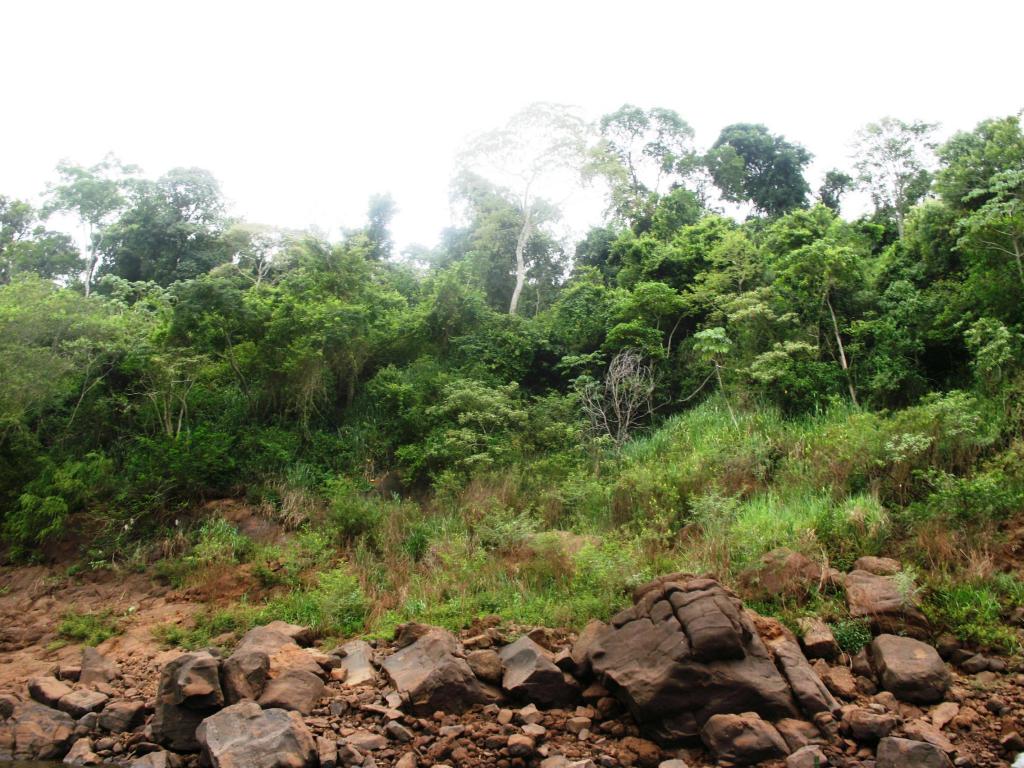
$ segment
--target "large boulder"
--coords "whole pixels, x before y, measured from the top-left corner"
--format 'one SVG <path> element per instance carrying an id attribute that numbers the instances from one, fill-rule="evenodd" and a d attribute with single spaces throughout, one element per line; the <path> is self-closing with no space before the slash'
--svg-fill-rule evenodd
<path id="1" fill-rule="evenodd" d="M 798 711 L 789 685 L 777 667 L 737 597 L 713 579 L 674 574 L 646 585 L 634 594 L 635 605 L 617 614 L 592 642 L 588 657 L 596 679 L 630 709 L 635 720 L 648 735 L 664 742 L 696 737 L 712 715 L 754 712 L 768 718 L 795 717 Z"/>
<path id="2" fill-rule="evenodd" d="M 353 640 L 341 646 L 336 652 L 342 657 L 340 667 L 345 670 L 344 684 L 349 687 L 353 687 L 375 683 L 378 675 L 374 663 L 374 655 L 373 648 L 363 640 Z"/>
<path id="3" fill-rule="evenodd" d="M 720 762 L 737 766 L 758 765 L 766 761 L 781 759 L 789 755 L 789 749 L 785 741 L 772 724 L 751 713 L 741 715 L 725 714 L 712 715 L 701 731 L 701 738 L 705 745 Z"/>
<path id="4" fill-rule="evenodd" d="M 77 690 L 69 693 L 59 700 L 57 708 L 77 719 L 91 712 L 98 712 L 103 708 L 109 699 L 107 695 L 96 691 L 86 690 Z"/>
<path id="5" fill-rule="evenodd" d="M 120 667 L 114 662 L 103 655 L 93 647 L 85 647 L 83 649 L 78 682 L 85 686 L 91 686 L 97 684 L 109 684 L 121 677 Z"/>
<path id="6" fill-rule="evenodd" d="M 758 564 L 749 568 L 739 575 L 739 581 L 743 594 L 751 599 L 772 599 L 780 597 L 802 598 L 818 590 L 823 582 L 823 574 L 820 566 L 805 556 L 787 548 L 778 548 L 763 555 Z"/>
<path id="7" fill-rule="evenodd" d="M 885 737 L 879 743 L 876 758 L 876 768 L 907 768 L 911 766 L 915 768 L 952 768 L 952 764 L 948 757 L 942 749 L 929 743 L 894 737 Z"/>
<path id="8" fill-rule="evenodd" d="M 800 648 L 796 637 L 779 621 L 764 617 L 756 617 L 755 624 L 761 638 L 772 652 L 775 658 L 777 668 L 782 672 L 803 712 L 810 718 L 821 713 L 828 713 L 833 715 L 839 711 L 841 705 L 835 699 L 824 682 L 810 665 Z"/>
<path id="9" fill-rule="evenodd" d="M 302 672 L 322 679 L 325 673 L 312 652 L 301 647 L 297 639 L 307 643 L 309 636 L 309 629 L 276 620 L 267 625 L 254 628 L 245 634 L 230 657 L 225 660 L 222 669 L 222 680 L 226 702 L 230 704 L 246 699 L 256 700 L 260 698 L 269 680 L 291 672 Z"/>
<path id="10" fill-rule="evenodd" d="M 466 660 L 460 656 L 457 642 L 447 631 L 433 628 L 411 644 L 398 650 L 383 662 L 383 670 L 396 689 L 408 702 L 410 710 L 423 716 L 439 711 L 458 713 L 486 700 L 483 690 Z"/>
<path id="11" fill-rule="evenodd" d="M 145 704 L 140 701 L 122 701 L 113 701 L 105 707 L 99 717 L 98 723 L 100 728 L 111 733 L 120 733 L 130 731 L 142 723 L 145 713 Z"/>
<path id="12" fill-rule="evenodd" d="M 224 705 L 224 696 L 220 685 L 219 660 L 206 651 L 183 654 L 170 662 L 163 668 L 156 698 L 155 714 L 152 724 L 154 739 L 163 746 L 174 751 L 183 752 L 199 751 L 200 746 L 196 736 L 196 730 L 203 719 Z"/>
<path id="13" fill-rule="evenodd" d="M 952 676 L 936 650 L 932 646 L 914 639 L 892 635 L 880 635 L 873 640 L 871 647 L 872 662 L 882 686 L 899 698 L 910 702 L 927 704 L 941 702 L 952 683 Z"/>
<path id="14" fill-rule="evenodd" d="M 546 708 L 557 707 L 563 708 L 571 706 L 579 697 L 580 689 L 575 680 L 564 672 L 552 661 L 550 653 L 527 636 L 523 636 L 499 652 L 503 667 L 502 687 L 512 696 Z"/>
<path id="15" fill-rule="evenodd" d="M 56 708 L 59 701 L 65 696 L 71 693 L 72 689 L 64 683 L 53 677 L 40 677 L 31 679 L 28 685 L 28 692 L 32 699 L 46 706 Z"/>
<path id="16" fill-rule="evenodd" d="M 228 707 L 205 719 L 196 731 L 205 763 L 215 768 L 314 768 L 318 762 L 318 754 L 314 738 L 297 713 L 275 708 L 264 710 L 255 702 L 245 701 Z"/>
<path id="17" fill-rule="evenodd" d="M 916 597 L 902 590 L 894 577 L 877 575 L 863 570 L 854 570 L 845 576 L 845 588 L 847 604 L 851 617 L 868 619 L 874 633 L 886 633 L 901 632 L 914 637 L 922 638 L 928 636 L 928 622 L 918 607 Z"/>
<path id="18" fill-rule="evenodd" d="M 1 751 L 10 751 L 10 756 L 17 760 L 52 760 L 62 758 L 67 752 L 72 742 L 75 724 L 71 717 L 65 713 L 33 701 L 18 703 L 11 716 L 3 725 L 4 734 L 0 734 L 0 744 L 6 744 Z"/>
<path id="19" fill-rule="evenodd" d="M 325 692 L 325 684 L 319 677 L 305 670 L 293 669 L 271 679 L 265 686 L 259 699 L 259 704 L 266 708 L 278 708 L 295 711 L 309 715 Z"/>

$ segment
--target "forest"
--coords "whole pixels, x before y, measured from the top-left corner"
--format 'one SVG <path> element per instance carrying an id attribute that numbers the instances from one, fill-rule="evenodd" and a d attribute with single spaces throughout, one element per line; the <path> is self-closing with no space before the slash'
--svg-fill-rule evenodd
<path id="1" fill-rule="evenodd" d="M 69 574 L 90 569 L 149 571 L 180 588 L 221 567 L 247 566 L 259 585 L 246 599 L 210 610 L 192 629 L 169 628 L 167 641 L 198 646 L 218 633 L 278 617 L 337 634 L 385 632 L 411 618 L 458 628 L 484 613 L 526 623 L 577 626 L 628 605 L 628 588 L 667 571 L 711 572 L 732 585 L 767 552 L 782 545 L 843 570 L 863 554 L 899 557 L 905 589 L 919 594 L 932 625 L 975 644 L 1015 651 L 1019 640 L 1003 618 L 1024 603 L 1024 584 L 1012 574 L 1024 494 L 1024 138 L 1019 115 L 991 118 L 937 142 L 937 125 L 888 117 L 863 126 L 848 167 L 829 170 L 816 190 L 806 178 L 812 150 L 755 122 L 727 125 L 709 147 L 697 147 L 690 125 L 671 109 L 624 106 L 590 126 L 565 107 L 537 103 L 464 148 L 450 186 L 459 224 L 444 231 L 438 247 L 396 251 L 389 228 L 397 205 L 387 193 L 370 197 L 365 224 L 336 238 L 232 218 L 215 176 L 200 168 L 176 168 L 155 179 L 112 155 L 91 166 L 62 162 L 36 203 L 0 196 L 0 538 L 7 563 L 67 561 Z M 559 189 L 603 189 L 606 222 L 572 243 L 561 235 Z M 756 607 L 790 621 L 806 613 L 825 617 L 852 649 L 865 631 L 836 599 L 787 604 L 765 597 Z M 285 544 L 255 542 L 213 511 L 228 500 L 290 532 Z M 856 193 L 871 201 L 871 210 L 855 218 L 840 216 L 842 200 Z"/>

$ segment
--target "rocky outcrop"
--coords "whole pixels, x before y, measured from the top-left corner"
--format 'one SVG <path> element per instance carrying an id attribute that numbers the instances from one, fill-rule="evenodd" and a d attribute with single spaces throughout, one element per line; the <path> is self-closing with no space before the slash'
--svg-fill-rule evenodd
<path id="1" fill-rule="evenodd" d="M 789 686 L 736 596 L 711 579 L 675 574 L 652 583 L 636 593 L 634 606 L 618 614 L 594 639 L 588 653 L 594 676 L 628 708 L 640 727 L 651 736 L 666 742 L 698 736 L 710 716 L 754 711 L 767 719 L 796 716 L 797 706 Z"/>
<path id="2" fill-rule="evenodd" d="M 315 740 L 297 713 L 274 708 L 264 710 L 254 702 L 246 701 L 228 707 L 205 719 L 195 734 L 201 747 L 204 761 L 213 768 L 313 768 L 319 763 Z"/>
<path id="3" fill-rule="evenodd" d="M 75 724 L 71 717 L 65 713 L 34 701 L 20 703 L 14 707 L 12 714 L 0 727 L 0 760 L 4 753 L 16 760 L 50 760 L 62 758 L 67 752 L 73 740 Z"/>
<path id="4" fill-rule="evenodd" d="M 448 632 L 434 628 L 387 658 L 382 665 L 387 677 L 406 701 L 410 711 L 427 716 L 437 711 L 461 712 L 487 699 L 467 661 L 461 657 L 457 641 Z"/>
<path id="5" fill-rule="evenodd" d="M 300 677 L 311 695 L 316 686 L 310 681 L 311 676 L 322 680 L 326 675 L 314 652 L 304 649 L 296 640 L 309 641 L 310 637 L 307 629 L 282 622 L 273 622 L 267 625 L 254 628 L 245 634 L 229 658 L 224 661 L 222 675 L 225 701 L 230 704 L 246 699 L 260 700 L 269 681 L 291 674 L 295 683 Z M 276 690 L 280 691 L 282 686 L 276 685 Z"/>

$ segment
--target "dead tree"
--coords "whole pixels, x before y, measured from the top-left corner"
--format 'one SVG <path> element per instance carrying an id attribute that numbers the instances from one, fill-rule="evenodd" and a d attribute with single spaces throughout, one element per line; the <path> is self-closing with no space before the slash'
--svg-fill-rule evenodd
<path id="1" fill-rule="evenodd" d="M 653 368 L 636 350 L 623 350 L 616 354 L 610 363 L 603 381 L 590 381 L 580 389 L 580 403 L 590 423 L 592 434 L 596 437 L 610 437 L 616 447 L 621 447 L 653 411 L 652 400 L 655 384 Z"/>

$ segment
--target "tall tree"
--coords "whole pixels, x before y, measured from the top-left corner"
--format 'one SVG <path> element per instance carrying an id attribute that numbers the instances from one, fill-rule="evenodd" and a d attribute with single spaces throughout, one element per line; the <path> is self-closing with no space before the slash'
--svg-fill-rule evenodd
<path id="1" fill-rule="evenodd" d="M 38 214 L 29 203 L 0 195 L 0 285 L 8 284 L 17 273 L 33 273 L 48 279 L 68 278 L 80 273 L 84 265 L 81 255 L 70 237 L 65 234 L 47 230 L 38 220 Z"/>
<path id="2" fill-rule="evenodd" d="M 818 191 L 818 201 L 837 214 L 840 212 L 842 196 L 853 186 L 854 179 L 849 174 L 837 169 L 831 169 L 826 173 L 822 184 Z"/>
<path id="3" fill-rule="evenodd" d="M 929 167 L 935 145 L 932 137 L 938 125 L 919 121 L 909 122 L 886 116 L 876 123 L 869 123 L 858 134 L 855 165 L 860 185 L 869 192 L 878 211 L 891 213 L 896 222 L 899 235 L 903 235 L 905 218 L 910 209 L 928 193 L 932 176 Z"/>
<path id="4" fill-rule="evenodd" d="M 139 171 L 136 166 L 126 165 L 112 155 L 107 155 L 102 161 L 90 167 L 86 167 L 63 161 L 56 167 L 62 182 L 50 187 L 49 199 L 43 210 L 46 216 L 58 211 L 75 213 L 87 228 L 88 246 L 88 261 L 83 279 L 86 296 L 90 294 L 99 264 L 101 239 L 107 226 L 111 224 L 127 203 L 125 188 L 129 178 Z"/>
<path id="5" fill-rule="evenodd" d="M 376 260 L 386 260 L 391 256 L 393 245 L 390 229 L 391 222 L 397 211 L 397 205 L 389 193 L 371 195 L 368 207 L 368 219 L 366 234 L 371 244 L 370 257 Z"/>
<path id="6" fill-rule="evenodd" d="M 780 215 L 794 208 L 805 207 L 810 189 L 803 175 L 803 170 L 813 157 L 803 146 L 786 141 L 782 136 L 774 135 L 762 124 L 737 123 L 724 128 L 706 156 L 705 161 L 712 178 L 726 200 L 734 202 L 751 202 L 760 213 L 773 217 Z"/>
<path id="7" fill-rule="evenodd" d="M 609 187 L 609 211 L 619 221 L 627 224 L 639 232 L 647 229 L 664 186 L 668 184 L 683 184 L 693 173 L 699 164 L 692 144 L 694 133 L 690 125 L 673 110 L 660 108 L 646 110 L 627 104 L 601 118 L 599 125 L 600 140 L 590 152 L 585 172 L 587 176 L 602 176 Z"/>
<path id="8" fill-rule="evenodd" d="M 460 165 L 465 169 L 473 169 L 505 185 L 514 185 L 515 200 L 522 215 L 514 248 L 515 266 L 515 281 L 508 310 L 511 315 L 517 312 L 528 270 L 527 255 L 529 245 L 537 230 L 538 206 L 541 202 L 541 195 L 577 176 L 582 162 L 585 144 L 585 127 L 583 121 L 565 107 L 546 103 L 535 103 L 517 113 L 502 127 L 476 137 L 460 155 Z"/>

